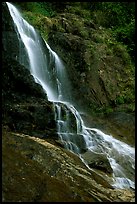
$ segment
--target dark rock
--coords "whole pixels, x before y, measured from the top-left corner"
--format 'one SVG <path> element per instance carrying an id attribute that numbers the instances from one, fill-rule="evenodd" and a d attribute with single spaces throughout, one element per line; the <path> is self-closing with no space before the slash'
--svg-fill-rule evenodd
<path id="1" fill-rule="evenodd" d="M 12 18 L 10 15 L 9 10 L 6 3 L 4 2 L 2 2 L 2 30 L 12 31 L 13 32 L 14 31 L 15 33 L 15 29 L 13 25 Z"/>
<path id="2" fill-rule="evenodd" d="M 94 151 L 89 151 L 89 149 L 86 153 L 82 154 L 82 156 L 87 163 L 89 167 L 101 170 L 107 173 L 113 173 L 113 170 L 110 164 L 108 159 L 107 158 L 105 154 L 101 154 L 93 152 Z"/>
<path id="3" fill-rule="evenodd" d="M 41 86 L 40 85 L 35 83 L 34 79 L 30 74 L 30 73 L 24 66 L 19 64 L 19 62 L 13 59 L 7 55 L 8 54 L 4 52 L 3 54 L 2 63 L 2 68 L 3 66 L 2 72 L 3 76 L 2 81 L 2 88 L 3 92 L 4 100 L 9 100 L 8 98 L 10 98 L 10 100 L 15 100 L 13 101 L 17 100 L 17 101 L 22 98 L 23 99 L 25 95 L 26 98 L 32 96 L 38 97 L 40 98 L 47 99 L 45 94 Z"/>
<path id="4" fill-rule="evenodd" d="M 3 125 L 5 125 L 9 127 L 12 131 L 20 132 L 28 134 L 42 138 L 53 137 L 58 138 L 56 132 L 56 122 L 54 117 L 53 104 L 49 102 L 47 103 L 46 101 L 41 104 L 37 103 L 33 101 L 33 104 L 22 103 L 20 104 L 15 104 L 11 106 L 9 106 L 5 108 L 5 112 L 6 112 L 3 119 Z"/>
<path id="5" fill-rule="evenodd" d="M 113 122 L 119 124 L 121 127 L 122 124 L 126 126 L 125 127 L 130 123 L 131 126 L 135 126 L 135 115 L 134 114 L 130 114 L 122 112 L 114 112 L 108 115 L 109 119 L 109 120 L 113 120 Z"/>
<path id="6" fill-rule="evenodd" d="M 2 4 L 2 51 L 6 52 L 8 56 L 10 56 L 11 59 L 16 59 L 14 60 L 20 61 L 20 52 L 20 48 L 22 48 L 22 59 L 21 61 L 24 62 L 24 65 L 28 65 L 27 57 L 23 42 L 20 41 L 20 37 L 18 36 L 16 32 L 16 28 L 13 21 L 9 11 L 6 3 L 4 1 Z"/>
<path id="7" fill-rule="evenodd" d="M 11 131 L 21 132 L 35 136 L 43 138 L 48 137 L 58 138 L 56 132 L 56 125 L 54 115 L 53 103 L 48 101 L 47 96 L 40 84 L 35 83 L 34 79 L 30 72 L 27 68 L 28 64 L 28 58 L 24 49 L 23 43 L 22 43 L 17 35 L 15 26 L 13 22 L 8 9 L 6 3 L 2 2 L 2 24 L 3 28 L 2 37 L 2 115 L 3 125 L 8 127 Z M 24 65 L 21 64 L 20 57 L 20 46 L 22 49 L 22 54 Z"/>

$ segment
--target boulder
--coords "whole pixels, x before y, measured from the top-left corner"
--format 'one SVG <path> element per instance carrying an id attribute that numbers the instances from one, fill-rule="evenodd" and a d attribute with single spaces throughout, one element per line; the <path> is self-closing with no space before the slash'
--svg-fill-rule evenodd
<path id="1" fill-rule="evenodd" d="M 89 150 L 83 154 L 82 155 L 83 158 L 90 168 L 93 168 L 101 170 L 107 173 L 113 173 L 113 170 L 108 159 L 106 155 L 102 153 L 97 153 Z"/>

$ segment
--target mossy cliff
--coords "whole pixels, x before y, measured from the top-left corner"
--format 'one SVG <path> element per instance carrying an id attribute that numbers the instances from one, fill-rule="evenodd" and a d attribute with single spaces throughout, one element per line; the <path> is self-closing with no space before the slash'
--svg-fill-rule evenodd
<path id="1" fill-rule="evenodd" d="M 24 11 L 24 17 L 37 28 L 50 45 L 58 54 L 64 62 L 68 72 L 68 74 L 72 84 L 72 90 L 75 103 L 82 108 L 84 105 L 84 110 L 87 110 L 91 112 L 111 112 L 115 109 L 127 111 L 134 111 L 134 90 L 134 65 L 128 52 L 127 46 L 117 41 L 114 36 L 114 32 L 111 28 L 111 23 L 110 27 L 104 26 L 106 19 L 101 11 L 100 12 L 102 19 L 99 18 L 99 12 L 95 11 L 87 4 L 76 2 L 73 3 L 69 2 L 60 5 L 56 5 L 56 12 L 49 17 L 46 13 L 40 12 L 35 4 L 33 6 L 32 13 L 30 8 L 26 8 Z M 19 6 L 23 8 L 23 4 Z M 100 25 L 102 21 L 102 26 Z"/>
<path id="2" fill-rule="evenodd" d="M 112 134 L 130 144 L 134 145 L 135 129 L 135 66 L 130 53 L 129 53 L 127 45 L 117 40 L 115 33 L 117 29 L 122 29 L 122 27 L 114 29 L 112 27 L 120 21 L 120 19 L 116 23 L 113 18 L 114 13 L 110 18 L 112 18 L 113 22 L 110 21 L 109 17 L 109 12 L 106 13 L 95 7 L 99 7 L 97 3 L 71 2 L 63 2 L 59 4 L 55 2 L 50 4 L 46 3 L 37 5 L 33 3 L 33 6 L 29 4 L 17 4 L 19 8 L 22 8 L 24 17 L 38 29 L 41 34 L 47 41 L 52 48 L 60 57 L 63 61 L 67 71 L 72 87 L 73 103 L 76 107 L 83 115 L 89 125 L 99 128 L 108 133 Z M 110 2 L 112 10 L 116 10 L 116 15 L 122 3 L 115 8 Z M 135 5 L 128 5 L 125 3 L 128 15 L 131 16 L 129 10 L 127 9 Z M 115 18 L 125 18 L 120 12 Z M 134 27 L 133 28 L 130 33 L 134 32 Z M 124 26 L 128 31 L 128 26 Z M 133 34 L 133 41 L 134 39 L 134 33 Z M 124 24 L 125 19 L 123 19 Z"/>

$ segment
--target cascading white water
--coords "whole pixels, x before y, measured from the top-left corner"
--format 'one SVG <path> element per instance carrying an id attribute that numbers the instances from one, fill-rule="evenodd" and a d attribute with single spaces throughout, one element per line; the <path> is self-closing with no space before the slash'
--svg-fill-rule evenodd
<path id="1" fill-rule="evenodd" d="M 106 155 L 110 163 L 114 173 L 113 174 L 114 181 L 113 186 L 120 188 L 134 188 L 135 157 L 135 149 L 126 144 L 125 143 L 113 138 L 112 136 L 104 134 L 104 133 L 97 129 L 91 128 L 86 127 L 78 111 L 74 107 L 71 103 L 69 82 L 66 73 L 65 68 L 62 63 L 57 54 L 51 49 L 47 43 L 42 40 L 33 27 L 24 20 L 21 15 L 19 11 L 11 3 L 7 3 L 10 13 L 12 17 L 19 37 L 19 41 L 23 41 L 29 61 L 29 67 L 30 71 L 34 78 L 37 83 L 41 84 L 41 85 L 47 94 L 48 100 L 54 102 L 55 112 L 55 118 L 57 122 L 57 128 L 58 134 L 64 145 L 68 149 L 81 156 L 81 150 L 83 149 Z M 21 60 L 20 63 L 24 63 Z"/>
<path id="2" fill-rule="evenodd" d="M 12 17 L 15 24 L 15 27 L 18 33 L 19 39 L 20 42 L 21 40 L 24 44 L 29 60 L 30 71 L 34 78 L 37 83 L 41 84 L 43 88 L 47 94 L 49 101 L 69 100 L 69 94 L 66 92 L 70 92 L 69 89 L 69 84 L 65 70 L 65 69 L 61 61 L 55 52 L 50 49 L 49 45 L 45 42 L 44 41 L 43 43 L 41 38 L 32 26 L 24 19 L 23 18 L 18 10 L 12 4 L 8 3 L 7 4 L 8 6 Z M 26 64 L 21 60 L 26 60 L 21 58 L 20 64 Z M 65 84 L 65 91 L 63 86 L 62 85 L 62 84 Z M 42 42 L 44 45 L 43 47 Z"/>

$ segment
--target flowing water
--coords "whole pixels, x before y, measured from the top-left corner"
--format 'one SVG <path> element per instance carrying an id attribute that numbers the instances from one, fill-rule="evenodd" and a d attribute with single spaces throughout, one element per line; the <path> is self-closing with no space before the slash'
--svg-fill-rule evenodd
<path id="1" fill-rule="evenodd" d="M 48 100 L 53 102 L 54 106 L 55 113 L 55 117 L 57 124 L 57 130 L 59 137 L 63 143 L 64 147 L 75 153 L 79 155 L 85 163 L 87 165 L 86 161 L 82 158 L 82 151 L 86 150 L 100 154 L 104 154 L 109 161 L 113 170 L 113 186 L 117 188 L 134 188 L 135 156 L 135 149 L 125 143 L 118 140 L 114 138 L 110 135 L 105 134 L 101 131 L 97 129 L 93 128 L 85 127 L 84 122 L 79 113 L 71 103 L 71 92 L 70 83 L 68 79 L 67 74 L 62 62 L 58 56 L 40 36 L 31 25 L 24 20 L 19 11 L 11 3 L 7 3 L 9 10 L 14 22 L 17 34 L 18 34 L 19 42 L 23 42 L 28 58 L 30 72 L 33 76 L 36 82 L 37 83 L 41 84 L 48 97 Z M 24 59 L 20 58 L 20 63 L 25 65 Z"/>

